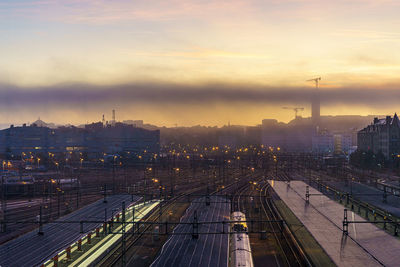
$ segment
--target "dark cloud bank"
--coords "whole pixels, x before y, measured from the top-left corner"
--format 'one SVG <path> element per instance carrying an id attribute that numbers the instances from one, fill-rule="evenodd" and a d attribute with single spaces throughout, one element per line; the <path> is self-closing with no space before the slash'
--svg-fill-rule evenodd
<path id="1" fill-rule="evenodd" d="M 48 87 L 37 87 L 25 88 L 2 84 L 0 88 L 0 97 L 2 105 L 11 106 L 21 106 L 30 107 L 50 104 L 79 105 L 95 105 L 99 103 L 113 101 L 120 103 L 167 104 L 192 104 L 207 105 L 207 103 L 218 102 L 233 103 L 238 102 L 274 104 L 291 103 L 309 103 L 315 91 L 310 88 L 297 88 L 293 87 L 281 88 L 238 85 L 217 84 L 198 86 L 142 83 L 101 86 L 79 84 L 67 84 Z M 365 105 L 378 106 L 397 105 L 400 99 L 400 90 L 392 89 L 354 87 L 352 88 L 320 89 L 320 100 L 327 105 Z"/>

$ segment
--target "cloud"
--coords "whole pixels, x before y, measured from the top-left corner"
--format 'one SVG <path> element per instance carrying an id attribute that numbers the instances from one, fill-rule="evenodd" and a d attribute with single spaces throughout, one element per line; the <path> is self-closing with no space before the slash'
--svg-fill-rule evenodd
<path id="1" fill-rule="evenodd" d="M 0 7 L 6 8 L 15 14 L 25 17 L 38 17 L 70 23 L 105 24 L 126 21 L 133 21 L 137 20 L 150 21 L 158 21 L 175 20 L 178 18 L 201 18 L 210 13 L 221 14 L 221 12 L 235 12 L 249 7 L 249 2 L 242 0 L 233 0 L 228 2 L 219 0 L 213 1 L 185 1 L 181 0 L 163 1 L 157 0 L 141 1 L 119 0 L 115 1 L 99 0 L 63 0 L 59 1 L 25 1 L 21 3 L 0 3 Z"/>
<path id="2" fill-rule="evenodd" d="M 107 86 L 100 86 L 84 84 L 64 84 L 46 87 L 23 88 L 4 84 L 0 86 L 0 97 L 3 106 L 10 108 L 20 108 L 35 107 L 47 105 L 52 106 L 95 106 L 103 103 L 130 104 L 138 103 L 142 105 L 156 105 L 160 104 L 175 105 L 197 105 L 206 107 L 218 103 L 233 104 L 237 103 L 272 104 L 308 104 L 315 92 L 312 88 L 296 87 L 277 88 L 254 85 L 211 84 L 199 85 L 166 84 L 156 83 L 133 83 Z M 356 87 L 320 89 L 321 102 L 325 105 L 331 106 L 338 105 L 345 105 L 384 106 L 397 105 L 400 95 L 400 91 L 393 88 L 399 87 L 391 85 L 386 88 L 370 88 Z"/>

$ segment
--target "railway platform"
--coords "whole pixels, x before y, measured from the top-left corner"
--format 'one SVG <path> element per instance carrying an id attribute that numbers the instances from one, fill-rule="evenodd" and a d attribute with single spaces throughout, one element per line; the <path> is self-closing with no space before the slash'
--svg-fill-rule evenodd
<path id="1" fill-rule="evenodd" d="M 286 182 L 269 180 L 269 182 L 273 189 L 308 230 L 331 258 L 337 266 L 397 266 L 400 261 L 400 240 L 380 229 L 371 223 L 368 223 L 362 218 L 349 210 L 348 215 L 348 221 L 362 221 L 366 223 L 358 223 L 350 224 L 348 228 L 348 235 L 344 235 L 342 230 L 344 214 L 344 207 L 327 197 L 317 190 L 311 187 L 309 189 L 310 196 L 308 204 L 306 201 L 306 190 L 307 184 L 301 181 L 291 181 L 289 187 Z"/>
<path id="2" fill-rule="evenodd" d="M 139 197 L 127 195 L 115 195 L 107 197 L 106 203 L 101 199 L 76 211 L 58 219 L 54 222 L 43 225 L 42 234 L 38 234 L 38 229 L 34 230 L 4 244 L 0 246 L 0 266 L 39 266 L 44 260 L 52 257 L 64 248 L 98 226 L 98 223 L 71 223 L 77 221 L 102 221 L 105 217 L 109 217 L 114 211 L 121 209 L 121 203 L 125 202 L 127 206 L 139 200 Z"/>
<path id="3" fill-rule="evenodd" d="M 117 244 L 121 242 L 122 237 L 121 233 L 123 225 L 119 224 L 115 224 L 114 230 L 111 231 L 117 234 L 105 233 L 102 227 L 97 230 L 92 232 L 81 239 L 81 245 L 77 242 L 72 244 L 57 255 L 57 266 L 61 267 L 66 266 L 74 267 L 78 266 L 82 267 L 87 266 L 94 266 L 98 264 L 100 260 L 112 250 Z M 136 222 L 140 221 L 159 205 L 159 200 L 137 204 L 125 210 L 126 216 L 126 222 Z M 54 257 L 43 264 L 44 267 L 49 267 L 54 266 Z M 127 223 L 125 227 L 125 232 L 128 233 L 135 226 L 131 223 Z M 93 236 L 89 238 L 89 234 Z"/>

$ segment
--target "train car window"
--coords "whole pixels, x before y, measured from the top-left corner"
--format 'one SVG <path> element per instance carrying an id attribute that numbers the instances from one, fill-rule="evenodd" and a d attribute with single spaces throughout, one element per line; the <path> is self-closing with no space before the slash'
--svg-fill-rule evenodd
<path id="1" fill-rule="evenodd" d="M 235 232 L 245 232 L 246 230 L 246 228 L 241 224 L 235 224 L 233 228 Z"/>

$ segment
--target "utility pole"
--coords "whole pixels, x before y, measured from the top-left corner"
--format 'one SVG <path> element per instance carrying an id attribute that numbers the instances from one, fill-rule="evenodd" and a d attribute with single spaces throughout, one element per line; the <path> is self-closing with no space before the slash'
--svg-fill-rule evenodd
<path id="1" fill-rule="evenodd" d="M 115 161 L 116 157 L 114 154 L 113 161 L 112 176 L 113 185 L 112 186 L 112 193 L 114 196 L 115 192 Z"/>
<path id="2" fill-rule="evenodd" d="M 143 166 L 144 170 L 143 173 L 144 177 L 143 175 L 144 182 L 143 187 L 144 185 L 144 202 L 145 204 L 148 199 L 148 195 L 147 197 L 148 192 L 147 183 L 147 169 L 146 165 Z"/>
<path id="3" fill-rule="evenodd" d="M 199 237 L 198 229 L 198 225 L 197 210 L 194 211 L 194 216 L 192 226 L 192 239 L 198 239 Z"/>
<path id="4" fill-rule="evenodd" d="M 57 214 L 57 218 L 61 217 L 60 216 L 60 191 L 58 191 L 58 201 Z"/>
<path id="5" fill-rule="evenodd" d="M 78 210 L 79 206 L 79 189 L 80 191 L 79 187 L 79 183 L 78 182 L 78 187 L 76 193 L 76 207 Z"/>
<path id="6" fill-rule="evenodd" d="M 6 218 L 7 200 L 7 194 L 6 189 L 7 191 L 7 186 L 4 182 L 4 176 L 2 176 L 2 201 L 1 205 L 2 209 L 2 222 L 3 220 L 2 227 L 2 232 L 6 232 Z"/>
<path id="7" fill-rule="evenodd" d="M 125 202 L 122 202 L 122 266 L 125 267 L 126 265 L 126 248 L 125 231 L 125 219 L 126 221 L 125 212 Z"/>
<path id="8" fill-rule="evenodd" d="M 50 183 L 50 202 L 49 206 L 50 206 L 49 210 L 50 216 L 50 221 L 52 217 L 52 195 L 53 191 L 52 193 L 53 187 L 53 181 L 51 178 Z"/>
<path id="9" fill-rule="evenodd" d="M 132 224 L 133 222 L 132 227 L 132 235 L 136 234 L 135 233 L 135 206 L 132 206 Z"/>
<path id="10" fill-rule="evenodd" d="M 107 198 L 106 200 L 107 192 L 107 186 L 108 185 L 104 184 L 104 198 L 103 203 L 107 203 Z"/>
<path id="11" fill-rule="evenodd" d="M 38 235 L 42 235 L 44 234 L 43 229 L 42 214 L 42 206 L 40 205 L 39 220 L 39 230 Z"/>

